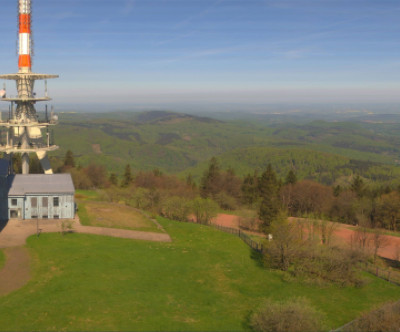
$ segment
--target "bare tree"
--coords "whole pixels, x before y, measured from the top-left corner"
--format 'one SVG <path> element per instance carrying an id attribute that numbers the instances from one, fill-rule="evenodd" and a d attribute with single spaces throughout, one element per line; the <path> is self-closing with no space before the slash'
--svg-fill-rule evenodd
<path id="1" fill-rule="evenodd" d="M 381 229 L 374 229 L 373 235 L 372 237 L 372 241 L 374 256 L 374 261 L 375 263 L 378 253 L 379 250 L 386 247 L 389 243 L 388 238 L 386 237 Z"/>

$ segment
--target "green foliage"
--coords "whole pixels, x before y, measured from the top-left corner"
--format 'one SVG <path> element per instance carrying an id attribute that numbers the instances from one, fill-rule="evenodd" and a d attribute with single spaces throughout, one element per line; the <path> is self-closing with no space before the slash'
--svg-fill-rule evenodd
<path id="1" fill-rule="evenodd" d="M 286 185 L 288 184 L 292 184 L 292 185 L 296 183 L 297 182 L 297 178 L 296 175 L 293 170 L 290 170 L 287 175 L 285 179 L 285 183 Z"/>
<path id="2" fill-rule="evenodd" d="M 118 184 L 118 179 L 116 174 L 115 173 L 111 173 L 109 179 L 110 184 L 115 185 L 113 186 L 117 186 Z"/>
<path id="3" fill-rule="evenodd" d="M 190 212 L 191 208 L 190 202 L 186 199 L 181 197 L 175 196 L 171 196 L 173 197 L 169 197 L 163 202 L 162 207 L 162 215 L 170 219 L 181 221 L 187 221 L 188 216 Z"/>
<path id="4" fill-rule="evenodd" d="M 78 203 L 78 211 L 77 211 L 80 221 L 81 224 L 84 225 L 89 225 L 91 224 L 90 219 L 85 206 L 84 203 Z"/>
<path id="5" fill-rule="evenodd" d="M 252 207 L 258 200 L 259 196 L 258 183 L 258 177 L 257 172 L 253 172 L 255 173 L 253 175 L 249 174 L 244 178 L 243 183 L 241 188 L 242 194 L 242 202 Z"/>
<path id="6" fill-rule="evenodd" d="M 280 302 L 276 302 L 270 299 L 266 301 L 251 317 L 251 325 L 254 331 L 261 332 L 301 332 L 305 331 L 314 332 L 318 332 L 323 330 L 324 322 L 324 315 L 313 307 L 307 299 L 303 298 L 296 298 Z"/>
<path id="7" fill-rule="evenodd" d="M 267 168 L 262 174 L 258 182 L 258 187 L 261 198 L 261 202 L 259 210 L 259 218 L 262 222 L 261 228 L 266 232 L 267 232 L 271 224 L 277 217 L 279 213 L 280 205 L 278 196 L 279 188 L 279 184 L 277 179 L 276 174 L 272 168 L 271 164 L 268 164 Z"/>
<path id="8" fill-rule="evenodd" d="M 215 198 L 217 194 L 220 190 L 221 184 L 221 180 L 220 167 L 217 159 L 215 157 L 211 158 L 207 171 L 206 169 L 201 180 L 200 191 L 202 198 L 208 198 L 210 197 Z"/>
<path id="9" fill-rule="evenodd" d="M 125 167 L 125 170 L 123 175 L 123 179 L 121 185 L 123 187 L 127 187 L 132 183 L 133 179 L 131 172 L 131 168 L 129 164 L 128 163 Z"/>
<path id="10" fill-rule="evenodd" d="M 363 180 L 358 174 L 353 180 L 353 181 L 351 184 L 351 190 L 356 193 L 359 198 L 363 197 L 365 193 L 366 188 Z"/>
<path id="11" fill-rule="evenodd" d="M 347 285 L 360 286 L 364 283 L 360 275 L 361 270 L 356 267 L 366 258 L 357 250 L 348 250 L 330 245 L 334 229 L 334 224 L 328 224 L 322 221 L 306 221 L 301 223 L 289 222 L 282 216 L 280 220 L 273 223 L 272 228 L 273 240 L 267 243 L 264 253 L 264 259 L 268 266 L 285 271 L 289 271 L 291 275 L 302 278 L 310 282 L 323 283 L 335 283 L 342 286 Z"/>
<path id="12" fill-rule="evenodd" d="M 195 216 L 197 222 L 203 224 L 208 224 L 212 218 L 216 216 L 218 212 L 219 208 L 217 203 L 212 200 L 208 198 L 205 199 L 203 198 L 198 197 L 191 201 L 191 210 Z"/>
<path id="13" fill-rule="evenodd" d="M 71 150 L 67 150 L 66 155 L 65 153 L 64 163 L 64 167 L 75 167 L 75 162 L 73 154 Z"/>
<path id="14" fill-rule="evenodd" d="M 84 167 L 92 163 L 105 166 L 109 172 L 114 172 L 122 176 L 126 163 L 136 170 L 147 170 L 157 168 L 165 172 L 179 174 L 185 177 L 190 173 L 198 181 L 208 166 L 208 162 L 212 156 L 217 156 L 222 168 L 233 168 L 240 177 L 256 170 L 263 171 L 269 162 L 277 172 L 278 178 L 284 179 L 290 170 L 294 170 L 298 179 L 309 179 L 330 185 L 348 181 L 353 174 L 359 174 L 365 181 L 379 183 L 399 185 L 400 181 L 400 168 L 396 166 L 400 148 L 400 126 L 398 122 L 390 124 L 384 123 L 354 123 L 314 121 L 305 120 L 295 124 L 289 122 L 249 121 L 222 121 L 169 112 L 123 113 L 114 113 L 90 114 L 60 114 L 60 125 L 55 128 L 57 140 L 62 149 L 51 153 L 52 164 L 57 168 L 60 164 L 55 158 L 63 159 L 68 149 L 74 152 L 75 163 Z"/>

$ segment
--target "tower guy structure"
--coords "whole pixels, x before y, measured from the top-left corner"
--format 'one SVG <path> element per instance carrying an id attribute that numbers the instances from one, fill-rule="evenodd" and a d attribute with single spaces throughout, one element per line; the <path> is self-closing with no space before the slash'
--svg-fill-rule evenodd
<path id="1" fill-rule="evenodd" d="M 46 104 L 45 113 L 40 118 L 35 108 L 36 103 L 51 100 L 47 94 L 47 79 L 59 77 L 55 75 L 32 73 L 31 0 L 17 0 L 18 4 L 19 44 L 18 72 L 14 74 L 0 75 L 0 79 L 16 81 L 17 96 L 9 96 L 5 86 L 0 92 L 0 101 L 10 102 L 7 120 L 0 117 L 0 153 L 4 154 L 0 160 L 0 222 L 11 219 L 23 220 L 28 219 L 69 219 L 74 218 L 76 207 L 74 200 L 75 188 L 70 174 L 53 174 L 47 153 L 59 148 L 51 143 L 49 127 L 57 124 L 59 118 L 52 112 L 48 114 Z M 37 154 L 45 174 L 29 174 L 29 154 Z M 12 164 L 14 154 L 21 154 L 22 174 L 14 174 L 14 168 Z M 38 98 L 34 92 L 35 82 L 39 80 L 44 80 L 44 95 Z"/>
<path id="2" fill-rule="evenodd" d="M 47 79 L 55 78 L 59 75 L 38 74 L 32 72 L 32 62 L 31 9 L 31 0 L 19 0 L 18 5 L 19 11 L 18 16 L 19 28 L 18 73 L 4 75 L 0 75 L 0 79 L 10 80 L 14 80 L 16 84 L 18 95 L 13 97 L 6 94 L 5 87 L 3 91 L 3 96 L 0 100 L 10 102 L 8 119 L 0 121 L 0 125 L 6 132 L 3 136 L 0 151 L 6 153 L 10 161 L 14 153 L 21 154 L 22 166 L 22 174 L 29 174 L 29 154 L 36 153 L 43 169 L 46 174 L 53 174 L 47 154 L 49 152 L 59 148 L 51 143 L 49 127 L 57 124 L 58 118 L 52 113 L 48 114 L 46 104 L 46 110 L 44 118 L 40 120 L 35 108 L 36 102 L 49 101 L 52 99 L 47 96 Z M 35 81 L 44 79 L 45 91 L 44 96 L 38 98 L 34 91 Z M 42 131 L 46 131 L 45 136 Z"/>

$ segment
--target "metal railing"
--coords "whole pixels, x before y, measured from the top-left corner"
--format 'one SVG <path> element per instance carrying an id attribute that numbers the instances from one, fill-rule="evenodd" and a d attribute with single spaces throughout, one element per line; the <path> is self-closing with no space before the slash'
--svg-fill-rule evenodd
<path id="1" fill-rule="evenodd" d="M 211 226 L 223 232 L 235 235 L 242 239 L 246 244 L 254 250 L 260 253 L 264 252 L 263 251 L 263 246 L 262 244 L 258 242 L 253 240 L 250 236 L 243 231 L 239 229 L 232 228 L 219 225 L 212 224 L 209 226 Z"/>

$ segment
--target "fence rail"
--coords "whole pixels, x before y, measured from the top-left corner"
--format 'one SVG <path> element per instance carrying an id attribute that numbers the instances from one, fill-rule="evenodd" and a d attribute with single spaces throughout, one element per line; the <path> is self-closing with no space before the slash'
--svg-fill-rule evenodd
<path id="1" fill-rule="evenodd" d="M 261 253 L 263 250 L 263 246 L 262 244 L 258 242 L 253 240 L 250 236 L 243 231 L 239 229 L 232 228 L 218 225 L 213 225 L 211 226 L 215 228 L 226 233 L 232 234 L 237 236 L 243 240 L 246 244 L 254 250 Z"/>
<path id="2" fill-rule="evenodd" d="M 362 264 L 362 269 L 376 276 L 389 282 L 397 285 L 400 286 L 400 273 L 396 271 L 388 269 L 384 269 L 370 263 L 366 263 L 364 264 L 366 265 Z"/>

